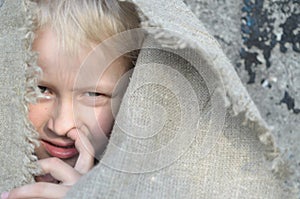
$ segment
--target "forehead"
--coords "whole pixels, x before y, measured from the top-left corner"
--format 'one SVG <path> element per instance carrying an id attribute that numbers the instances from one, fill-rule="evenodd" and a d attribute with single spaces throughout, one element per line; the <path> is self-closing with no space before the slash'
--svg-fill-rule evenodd
<path id="1" fill-rule="evenodd" d="M 45 27 L 45 28 L 37 30 L 35 33 L 35 38 L 32 45 L 32 50 L 38 53 L 39 55 L 39 60 L 41 60 L 49 62 L 61 62 L 72 61 L 72 60 L 76 61 L 80 61 L 82 62 L 92 49 L 92 47 L 87 47 L 83 45 L 78 46 L 77 50 L 73 52 L 65 50 L 66 49 L 62 46 L 62 42 L 58 38 L 56 33 L 49 27 Z"/>
<path id="2" fill-rule="evenodd" d="M 50 28 L 36 31 L 36 38 L 33 43 L 33 51 L 37 51 L 39 55 L 38 64 L 42 69 L 44 74 L 49 76 L 50 75 L 54 76 L 58 74 L 68 74 L 73 76 L 77 76 L 77 80 L 79 84 L 86 84 L 86 82 L 92 82 L 96 83 L 100 77 L 107 78 L 108 75 L 111 81 L 117 81 L 129 68 L 131 62 L 128 58 L 123 56 L 117 57 L 111 56 L 115 54 L 107 48 L 99 48 L 85 47 L 83 46 L 79 49 L 77 54 L 70 55 L 60 48 L 58 39 L 53 31 L 52 32 Z"/>
<path id="3" fill-rule="evenodd" d="M 116 41 L 110 42 L 97 43 L 89 41 L 73 41 L 74 46 L 76 42 L 77 49 L 71 50 L 71 48 L 66 48 L 62 38 L 57 36 L 57 33 L 48 26 L 38 29 L 35 33 L 35 38 L 33 42 L 32 49 L 40 54 L 45 55 L 63 55 L 66 57 L 79 58 L 82 60 L 86 59 L 88 55 L 91 59 L 89 61 L 97 59 L 97 60 L 101 60 L 109 63 L 118 58 L 122 56 L 117 48 L 121 46 L 123 41 L 118 41 L 116 44 Z M 131 61 L 129 57 L 125 54 L 126 59 L 122 61 Z M 64 35 L 64 37 L 73 37 L 70 35 Z"/>

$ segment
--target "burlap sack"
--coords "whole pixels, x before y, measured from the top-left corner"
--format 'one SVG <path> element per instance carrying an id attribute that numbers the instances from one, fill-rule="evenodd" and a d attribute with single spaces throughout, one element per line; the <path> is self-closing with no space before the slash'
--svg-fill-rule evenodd
<path id="1" fill-rule="evenodd" d="M 225 56 L 216 41 L 205 29 L 200 22 L 189 10 L 183 2 L 172 0 L 162 3 L 158 1 L 145 1 L 135 0 L 134 3 L 139 7 L 143 22 L 143 27 L 150 33 L 144 43 L 141 51 L 128 88 L 123 100 L 107 149 L 99 164 L 73 187 L 66 198 L 285 198 L 295 198 L 293 194 L 283 186 L 284 178 L 288 169 L 281 158 L 270 131 L 247 92 L 241 83 L 234 69 Z M 158 27 L 153 29 L 148 27 Z"/>
<path id="2" fill-rule="evenodd" d="M 214 38 L 208 33 L 200 22 L 181 1 L 171 0 L 164 2 L 153 0 L 133 0 L 140 10 L 143 26 L 149 34 L 145 40 L 129 85 L 121 105 L 109 143 L 103 157 L 95 168 L 81 179 L 70 191 L 66 198 L 269 198 L 294 198 L 294 194 L 283 186 L 286 168 L 269 130 L 240 80 Z M 2 20 L 1 31 L 1 76 L 1 130 L 0 137 L 1 182 L 1 192 L 32 181 L 31 174 L 38 171 L 32 164 L 35 158 L 31 155 L 33 151 L 34 135 L 31 131 L 26 118 L 26 100 L 32 98 L 32 87 L 35 78 L 31 76 L 36 69 L 32 64 L 32 55 L 23 53 L 27 49 L 22 46 L 21 38 L 27 37 L 27 48 L 32 40 L 30 19 L 25 19 L 27 30 L 18 30 L 24 24 L 25 12 L 20 0 L 6 1 L 0 8 Z M 26 62 L 28 74 L 24 73 Z"/>
<path id="3" fill-rule="evenodd" d="M 31 25 L 28 11 L 26 11 L 23 1 L 19 0 L 2 1 L 0 3 L 0 48 L 1 52 L 0 57 L 0 65 L 1 69 L 0 76 L 1 91 L 0 96 L 1 109 L 0 114 L 1 119 L 0 138 L 0 192 L 6 191 L 14 187 L 20 186 L 33 181 L 32 175 L 36 169 L 33 163 L 36 159 L 32 154 L 33 153 L 36 134 L 31 129 L 31 127 L 27 120 L 27 104 L 30 100 L 33 101 L 34 92 L 33 87 L 35 83 L 34 71 L 39 69 L 35 67 L 27 67 L 33 63 L 32 56 L 26 49 L 30 46 L 31 38 L 30 29 Z"/>

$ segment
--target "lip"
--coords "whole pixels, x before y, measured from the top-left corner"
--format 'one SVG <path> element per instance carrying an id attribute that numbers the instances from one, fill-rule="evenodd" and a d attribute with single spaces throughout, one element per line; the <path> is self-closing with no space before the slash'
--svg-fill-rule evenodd
<path id="1" fill-rule="evenodd" d="M 41 140 L 41 144 L 43 145 L 45 149 L 51 156 L 56 157 L 62 159 L 66 159 L 71 158 L 75 156 L 79 153 L 77 149 L 75 147 L 74 143 L 60 143 L 54 142 L 56 143 L 49 141 L 45 140 Z"/>

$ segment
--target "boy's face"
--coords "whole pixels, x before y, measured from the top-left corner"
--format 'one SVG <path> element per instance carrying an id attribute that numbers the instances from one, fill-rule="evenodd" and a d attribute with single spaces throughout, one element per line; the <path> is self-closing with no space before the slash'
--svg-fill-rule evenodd
<path id="1" fill-rule="evenodd" d="M 120 99 L 118 92 L 115 94 L 114 89 L 120 79 L 128 70 L 130 61 L 122 56 L 109 65 L 109 67 L 104 66 L 104 62 L 99 54 L 93 52 L 88 48 L 82 48 L 76 56 L 69 56 L 60 51 L 55 34 L 49 28 L 36 33 L 37 37 L 33 44 L 33 50 L 39 53 L 38 64 L 42 69 L 43 73 L 38 85 L 41 91 L 47 98 L 38 100 L 37 104 L 30 105 L 29 110 L 29 118 L 38 132 L 41 145 L 36 149 L 36 153 L 39 159 L 51 157 L 57 157 L 63 160 L 70 165 L 74 166 L 78 157 L 78 152 L 74 145 L 74 141 L 67 136 L 70 131 L 77 130 L 88 138 L 96 151 L 103 149 L 111 130 L 114 120 L 111 103 L 116 98 Z M 118 101 L 114 105 L 119 105 Z"/>

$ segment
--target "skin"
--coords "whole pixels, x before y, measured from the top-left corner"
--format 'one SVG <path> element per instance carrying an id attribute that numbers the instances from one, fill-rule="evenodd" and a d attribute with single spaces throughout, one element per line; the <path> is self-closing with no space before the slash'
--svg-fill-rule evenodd
<path id="1" fill-rule="evenodd" d="M 92 48 L 82 47 L 76 56 L 70 56 L 59 49 L 57 37 L 49 27 L 36 32 L 37 37 L 33 44 L 33 50 L 39 53 L 38 64 L 42 69 L 43 74 L 39 82 L 39 87 L 44 96 L 35 104 L 30 105 L 29 110 L 29 118 L 38 132 L 41 144 L 35 151 L 39 159 L 38 163 L 42 169 L 45 176 L 36 177 L 36 183 L 23 186 L 10 191 L 8 198 L 60 198 L 64 197 L 67 191 L 77 182 L 79 178 L 90 170 L 94 165 L 94 159 L 95 155 L 100 154 L 106 145 L 114 120 L 111 103 L 115 98 L 118 104 L 121 93 L 115 92 L 115 87 L 122 76 L 128 71 L 130 62 L 127 58 L 121 57 L 110 63 L 109 67 L 103 65 L 104 62 L 98 54 L 102 52 L 92 51 Z M 72 147 L 77 149 L 78 153 L 67 158 L 63 158 L 53 157 L 46 148 L 44 142 L 46 141 L 52 143 L 59 143 L 59 145 L 75 145 Z"/>

